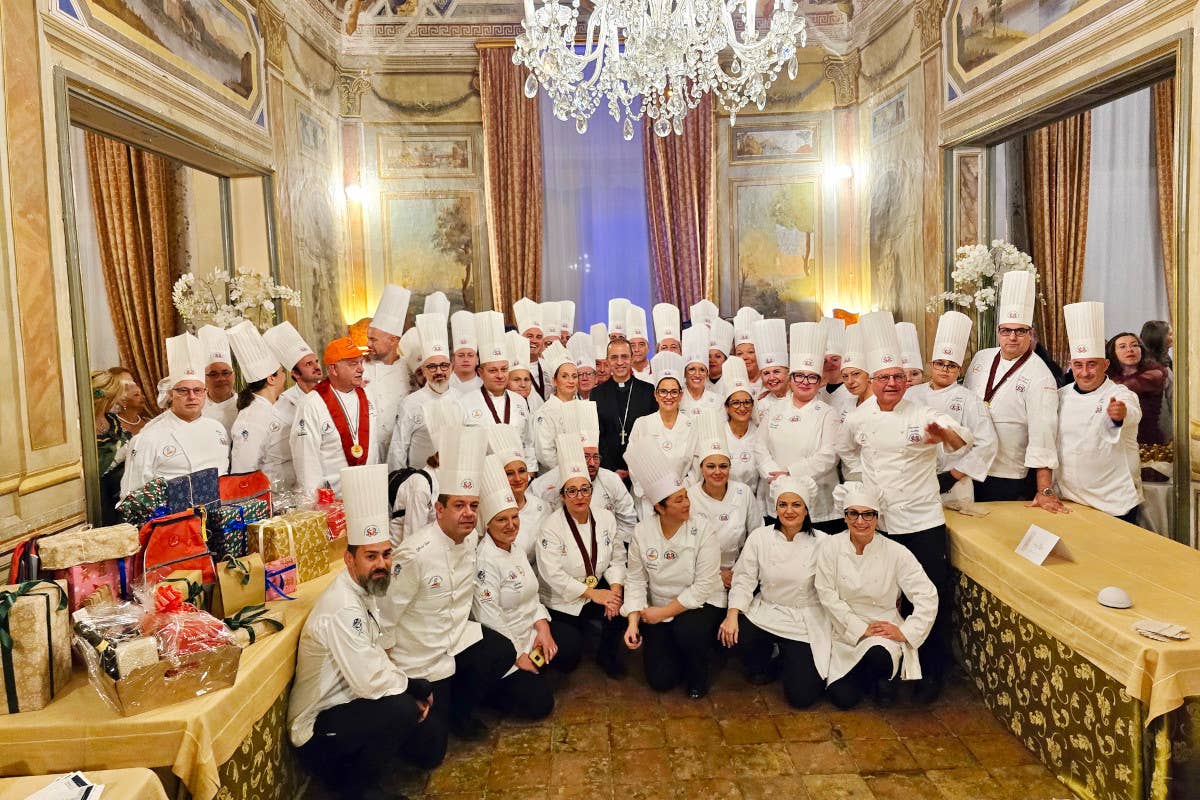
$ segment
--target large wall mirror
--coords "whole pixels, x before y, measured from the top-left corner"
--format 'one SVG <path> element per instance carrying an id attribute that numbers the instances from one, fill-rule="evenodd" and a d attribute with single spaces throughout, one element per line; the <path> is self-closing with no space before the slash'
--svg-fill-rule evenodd
<path id="1" fill-rule="evenodd" d="M 173 290 L 182 275 L 191 274 L 198 283 L 225 293 L 221 276 L 246 271 L 278 280 L 271 174 L 217 152 L 152 118 L 59 75 L 59 142 L 64 166 L 62 182 L 75 355 L 89 521 L 95 524 L 113 524 L 123 465 L 114 429 L 136 433 L 159 411 L 157 385 L 166 369 L 163 340 L 184 331 L 188 324 L 171 299 Z"/>

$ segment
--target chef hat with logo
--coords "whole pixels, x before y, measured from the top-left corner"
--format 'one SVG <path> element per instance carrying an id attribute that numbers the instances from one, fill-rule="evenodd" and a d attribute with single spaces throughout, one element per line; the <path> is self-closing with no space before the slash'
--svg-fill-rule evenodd
<path id="1" fill-rule="evenodd" d="M 810 511 L 819 491 L 814 481 L 808 476 L 794 476 L 790 474 L 785 474 L 776 478 L 770 485 L 770 501 L 771 507 L 768 511 L 773 512 L 780 497 L 787 493 L 793 493 L 799 496 Z"/>
<path id="2" fill-rule="evenodd" d="M 440 291 L 436 291 L 426 296 L 423 307 L 423 313 L 428 314 L 440 314 L 444 319 L 449 319 L 451 306 L 450 302 L 446 295 Z"/>
<path id="3" fill-rule="evenodd" d="M 923 369 L 919 335 L 915 324 L 910 322 L 898 322 L 895 326 L 900 347 L 901 365 L 906 369 Z"/>
<path id="4" fill-rule="evenodd" d="M 863 315 L 860 320 L 866 359 L 865 371 L 872 375 L 885 369 L 894 368 L 902 368 L 899 343 L 892 314 L 887 311 L 877 311 Z"/>
<path id="5" fill-rule="evenodd" d="M 718 317 L 711 320 L 708 325 L 709 335 L 709 341 L 708 345 L 710 350 L 716 349 L 729 356 L 733 351 L 733 327 L 731 323 Z"/>
<path id="6" fill-rule="evenodd" d="M 644 498 L 655 505 L 684 487 L 678 475 L 678 467 L 671 463 L 656 441 L 650 438 L 644 438 L 630 443 L 624 455 L 632 480 L 642 487 Z"/>
<path id="7" fill-rule="evenodd" d="M 513 315 L 517 332 L 522 334 L 531 329 L 536 329 L 541 332 L 545 332 L 542 317 L 542 305 L 526 297 L 522 297 L 513 304 Z"/>
<path id="8" fill-rule="evenodd" d="M 650 373 L 656 387 L 663 380 L 671 378 L 677 381 L 682 388 L 684 381 L 684 371 L 685 365 L 682 355 L 669 351 L 663 351 L 654 355 L 650 362 Z"/>
<path id="9" fill-rule="evenodd" d="M 828 317 L 822 317 L 819 322 L 826 334 L 825 355 L 834 356 L 844 356 L 846 323 L 843 319 Z"/>
<path id="10" fill-rule="evenodd" d="M 462 408 L 453 396 L 454 392 L 448 392 L 444 395 L 428 402 L 421 409 L 425 426 L 430 435 L 435 452 L 440 452 L 444 442 L 444 438 L 456 429 L 464 426 Z"/>
<path id="11" fill-rule="evenodd" d="M 749 378 L 745 363 L 739 358 L 734 358 L 727 361 L 723 366 L 720 390 L 725 400 L 737 392 L 743 391 L 747 393 L 754 399 L 754 387 Z"/>
<path id="12" fill-rule="evenodd" d="M 760 369 L 782 366 L 788 368 L 788 334 L 784 320 L 780 319 L 763 319 L 752 324 L 753 341 L 755 346 L 756 356 Z"/>
<path id="13" fill-rule="evenodd" d="M 682 332 L 681 348 L 685 367 L 692 363 L 698 363 L 708 368 L 708 330 L 703 326 L 693 326 Z"/>
<path id="14" fill-rule="evenodd" d="M 681 341 L 681 332 L 680 313 L 678 307 L 669 303 L 658 303 L 653 306 L 652 312 L 655 340 L 660 346 L 664 340 L 669 340 Z"/>
<path id="15" fill-rule="evenodd" d="M 583 450 L 583 445 L 577 433 L 564 433 L 556 436 L 556 447 L 558 460 L 559 478 L 559 485 L 564 486 L 568 480 L 581 477 L 590 481 L 589 475 Z"/>
<path id="16" fill-rule="evenodd" d="M 627 338 L 628 311 L 632 303 L 626 298 L 611 298 L 608 303 L 608 329 L 610 337 L 617 336 L 621 338 Z"/>
<path id="17" fill-rule="evenodd" d="M 834 488 L 833 497 L 836 509 L 842 514 L 848 507 L 861 507 L 882 511 L 882 499 L 880 493 L 872 486 L 856 481 L 849 481 Z"/>
<path id="18" fill-rule="evenodd" d="M 399 348 L 409 371 L 415 373 L 421 365 L 422 357 L 420 332 L 415 325 L 404 332 L 400 337 Z"/>
<path id="19" fill-rule="evenodd" d="M 486 428 L 490 454 L 498 457 L 502 466 L 517 461 L 525 462 L 525 452 L 518 430 L 510 425 L 494 425 Z"/>
<path id="20" fill-rule="evenodd" d="M 591 335 L 582 331 L 571 334 L 565 347 L 578 369 L 595 369 L 595 356 Z"/>
<path id="21" fill-rule="evenodd" d="M 645 310 L 639 306 L 630 304 L 627 310 L 626 327 L 625 335 L 628 340 L 641 339 L 649 342 L 649 333 Z"/>
<path id="22" fill-rule="evenodd" d="M 553 378 L 558 369 L 565 364 L 574 364 L 574 361 L 567 349 L 557 340 L 551 340 L 546 346 L 542 353 L 541 358 L 545 374 Z"/>
<path id="23" fill-rule="evenodd" d="M 547 301 L 540 304 L 540 310 L 543 326 L 543 333 L 548 338 L 558 338 L 561 330 L 560 312 L 560 304 L 556 301 Z"/>
<path id="24" fill-rule="evenodd" d="M 763 315 L 755 309 L 748 307 L 741 307 L 733 319 L 734 341 L 734 349 L 738 345 L 746 343 L 753 344 L 753 324 L 764 319 Z"/>
<path id="25" fill-rule="evenodd" d="M 518 507 L 512 490 L 504 470 L 505 464 L 499 456 L 489 455 L 484 460 L 480 473 L 479 506 L 479 522 L 482 529 L 486 527 L 500 512 Z M 494 426 L 498 428 L 510 426 Z"/>
<path id="26" fill-rule="evenodd" d="M 197 335 L 205 362 L 205 366 L 215 363 L 221 363 L 232 365 L 232 356 L 227 331 L 212 325 L 204 325 L 197 331 Z"/>
<path id="27" fill-rule="evenodd" d="M 1100 302 L 1081 302 L 1065 305 L 1063 309 L 1066 323 L 1071 359 L 1098 359 L 1105 358 L 1105 333 L 1104 304 Z"/>
<path id="28" fill-rule="evenodd" d="M 998 310 L 996 318 L 997 326 L 1005 324 L 1029 326 L 1033 326 L 1036 292 L 1036 281 L 1034 273 L 1023 270 L 1013 270 L 1003 274 Z"/>
<path id="29" fill-rule="evenodd" d="M 576 305 L 574 301 L 566 300 L 558 301 L 560 330 L 570 335 L 574 332 L 574 326 L 576 310 Z"/>
<path id="30" fill-rule="evenodd" d="M 315 353 L 291 323 L 286 321 L 267 330 L 262 335 L 267 344 L 284 367 L 290 371 L 297 363 L 308 355 Z"/>
<path id="31" fill-rule="evenodd" d="M 863 329 L 860 322 L 846 327 L 844 339 L 844 348 L 842 362 L 842 369 L 852 368 L 866 372 L 866 360 L 863 341 Z"/>
<path id="32" fill-rule="evenodd" d="M 448 342 L 446 317 L 435 313 L 424 313 L 416 317 L 415 324 L 420 336 L 422 364 L 437 356 L 449 358 L 450 354 Z"/>
<path id="33" fill-rule="evenodd" d="M 208 361 L 198 338 L 189 333 L 168 338 L 165 342 L 170 384 L 172 388 L 181 382 L 189 380 L 204 383 Z"/>
<path id="34" fill-rule="evenodd" d="M 707 299 L 703 299 L 690 306 L 689 311 L 689 319 L 693 326 L 700 325 L 711 325 L 712 322 L 720 317 L 720 312 L 718 307 Z"/>
<path id="35" fill-rule="evenodd" d="M 487 429 L 479 426 L 451 426 L 445 435 L 440 437 L 438 479 L 441 493 L 454 496 L 480 496 L 480 475 L 487 448 Z"/>
<path id="36" fill-rule="evenodd" d="M 939 320 L 934 342 L 930 357 L 931 361 L 946 360 L 963 367 L 966 350 L 973 325 L 971 319 L 966 315 L 960 312 L 951 310 L 943 313 Z"/>
<path id="37" fill-rule="evenodd" d="M 510 374 L 519 370 L 530 371 L 530 361 L 529 340 L 516 331 L 506 331 L 505 336 L 506 351 Z"/>
<path id="38" fill-rule="evenodd" d="M 244 320 L 229 329 L 228 336 L 232 347 L 237 356 L 238 364 L 244 380 L 247 384 L 262 380 L 276 373 L 280 368 L 280 363 L 252 322 Z"/>
<path id="39" fill-rule="evenodd" d="M 386 464 L 344 467 L 340 472 L 342 498 L 345 514 L 347 544 L 357 546 L 389 543 L 390 509 L 388 503 L 388 469 Z"/>
<path id="40" fill-rule="evenodd" d="M 496 311 L 484 311 L 474 314 L 474 325 L 476 336 L 476 347 L 479 364 L 498 362 L 508 362 L 507 344 L 504 330 L 503 315 Z"/>
<path id="41" fill-rule="evenodd" d="M 607 359 L 607 349 L 609 341 L 609 337 L 606 323 L 600 322 L 591 325 L 589 330 L 594 350 L 594 356 L 596 361 L 603 361 Z"/>
<path id="42" fill-rule="evenodd" d="M 460 310 L 453 313 L 450 318 L 450 331 L 451 335 L 450 344 L 451 352 L 456 353 L 461 350 L 477 351 L 477 338 L 475 316 L 471 311 Z"/>
<path id="43" fill-rule="evenodd" d="M 406 288 L 393 284 L 387 284 L 384 289 L 371 321 L 371 326 L 391 335 L 398 336 L 402 335 L 412 293 Z"/>
<path id="44" fill-rule="evenodd" d="M 819 322 L 800 322 L 791 324 L 790 335 L 789 362 L 789 372 L 802 372 L 820 375 L 823 371 L 825 348 L 825 332 Z"/>
<path id="45" fill-rule="evenodd" d="M 694 427 L 695 435 L 695 447 L 694 451 L 695 463 L 698 465 L 711 455 L 719 455 L 730 458 L 727 437 L 726 418 L 723 410 L 712 408 L 705 408 L 695 419 Z"/>
<path id="46" fill-rule="evenodd" d="M 563 409 L 565 431 L 577 434 L 583 447 L 599 447 L 599 427 L 597 407 L 595 402 L 581 401 L 566 404 Z"/>

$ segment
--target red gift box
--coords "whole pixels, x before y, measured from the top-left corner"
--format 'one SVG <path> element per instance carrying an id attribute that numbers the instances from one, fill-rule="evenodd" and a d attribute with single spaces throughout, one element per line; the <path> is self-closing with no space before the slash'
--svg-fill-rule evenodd
<path id="1" fill-rule="evenodd" d="M 326 512 L 326 516 L 330 541 L 344 537 L 347 532 L 345 512 L 343 503 L 337 499 L 332 489 L 326 488 L 318 488 L 316 494 L 316 501 L 315 510 Z"/>
<path id="2" fill-rule="evenodd" d="M 111 559 L 90 563 L 80 564 L 54 571 L 55 578 L 66 582 L 70 608 L 72 612 L 83 606 L 88 597 L 105 587 L 110 590 L 112 598 L 118 599 L 126 595 L 127 582 L 132 573 L 134 557 L 130 556 L 122 559 Z"/>

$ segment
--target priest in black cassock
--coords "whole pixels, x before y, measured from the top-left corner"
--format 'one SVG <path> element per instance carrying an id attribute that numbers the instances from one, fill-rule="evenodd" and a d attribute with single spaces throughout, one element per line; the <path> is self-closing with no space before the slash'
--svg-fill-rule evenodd
<path id="1" fill-rule="evenodd" d="M 624 458 L 629 435 L 636 419 L 658 411 L 653 386 L 632 376 L 632 352 L 629 343 L 623 339 L 613 339 L 608 346 L 608 361 L 612 378 L 591 391 L 590 399 L 596 403 L 599 422 L 599 449 L 602 467 L 615 472 L 628 484 L 628 472 Z"/>

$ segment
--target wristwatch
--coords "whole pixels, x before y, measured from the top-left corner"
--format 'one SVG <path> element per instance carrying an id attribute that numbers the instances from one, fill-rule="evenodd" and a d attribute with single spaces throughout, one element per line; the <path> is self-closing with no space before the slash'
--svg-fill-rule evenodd
<path id="1" fill-rule="evenodd" d="M 1056 496 L 1052 488 L 1051 487 L 1047 487 L 1040 490 L 1040 492 L 1043 496 L 1052 497 Z"/>

